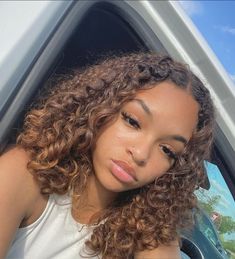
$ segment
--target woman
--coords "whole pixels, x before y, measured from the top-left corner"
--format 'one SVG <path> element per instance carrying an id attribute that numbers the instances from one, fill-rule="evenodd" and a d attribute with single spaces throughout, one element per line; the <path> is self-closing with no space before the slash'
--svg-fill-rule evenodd
<path id="1" fill-rule="evenodd" d="M 192 221 L 192 208 L 196 206 L 196 198 L 193 193 L 204 180 L 204 159 L 208 157 L 213 138 L 214 111 L 210 95 L 200 80 L 184 65 L 173 60 L 169 57 L 148 53 L 139 53 L 108 59 L 83 71 L 74 71 L 73 75 L 57 80 L 48 97 L 42 99 L 26 116 L 23 129 L 18 137 L 16 146 L 3 154 L 0 159 L 1 180 L 0 185 L 1 208 L 0 223 L 1 228 L 0 247 L 0 257 L 15 258 L 144 258 L 179 258 L 179 238 L 180 230 Z"/>

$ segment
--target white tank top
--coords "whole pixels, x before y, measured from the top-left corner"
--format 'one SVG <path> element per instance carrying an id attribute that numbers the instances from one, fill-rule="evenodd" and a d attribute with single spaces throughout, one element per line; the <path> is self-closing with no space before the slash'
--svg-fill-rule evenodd
<path id="1" fill-rule="evenodd" d="M 49 198 L 46 208 L 42 214 L 35 222 L 28 226 L 23 228 L 19 228 L 6 257 L 8 259 L 63 259 L 96 258 L 100 258 L 97 256 L 91 256 L 91 253 L 85 245 L 85 241 L 90 238 L 93 228 L 79 223 L 74 220 L 71 214 L 71 199 L 67 195 L 61 196 L 53 194 Z"/>

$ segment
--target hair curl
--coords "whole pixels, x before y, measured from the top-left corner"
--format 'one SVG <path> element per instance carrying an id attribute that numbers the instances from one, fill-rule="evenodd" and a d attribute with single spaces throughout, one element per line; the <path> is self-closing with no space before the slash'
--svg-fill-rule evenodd
<path id="1" fill-rule="evenodd" d="M 196 198 L 193 192 L 200 186 L 204 179 L 204 159 L 208 158 L 213 139 L 214 109 L 209 92 L 202 83 L 186 66 L 173 60 L 167 56 L 161 56 L 151 53 L 139 53 L 118 57 L 114 57 L 80 71 L 74 71 L 72 75 L 58 80 L 50 91 L 49 97 L 45 98 L 33 109 L 26 116 L 23 129 L 16 142 L 31 154 L 31 160 L 27 166 L 37 180 L 43 194 L 57 193 L 62 194 L 72 190 L 74 195 L 82 192 L 86 186 L 87 179 L 93 170 L 90 150 L 101 127 L 107 124 L 118 114 L 123 104 L 134 98 L 135 94 L 142 89 L 148 89 L 165 80 L 170 81 L 179 87 L 188 91 L 198 103 L 200 107 L 197 127 L 183 153 L 177 160 L 172 168 L 154 182 L 139 189 L 121 193 L 112 205 L 108 208 L 100 219 L 105 221 L 96 226 L 91 237 L 87 244 L 95 253 L 101 254 L 103 258 L 132 258 L 135 252 L 143 250 L 156 248 L 161 244 L 168 244 L 178 237 L 180 229 L 192 221 L 191 209 L 196 206 Z"/>

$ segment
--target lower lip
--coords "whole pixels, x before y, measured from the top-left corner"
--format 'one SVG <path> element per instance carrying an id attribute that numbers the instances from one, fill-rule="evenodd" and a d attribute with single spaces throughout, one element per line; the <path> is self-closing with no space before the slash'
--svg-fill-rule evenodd
<path id="1" fill-rule="evenodd" d="M 121 167 L 114 162 L 112 160 L 112 164 L 111 171 L 112 173 L 116 178 L 122 182 L 126 183 L 130 183 L 135 181 L 136 180 Z"/>

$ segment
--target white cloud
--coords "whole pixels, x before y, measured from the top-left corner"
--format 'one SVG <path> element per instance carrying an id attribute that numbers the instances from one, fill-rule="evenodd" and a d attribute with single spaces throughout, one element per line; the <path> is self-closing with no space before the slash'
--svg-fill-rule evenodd
<path id="1" fill-rule="evenodd" d="M 223 32 L 229 33 L 233 35 L 235 35 L 235 27 L 226 26 L 222 26 L 221 28 Z"/>
<path id="2" fill-rule="evenodd" d="M 197 15 L 198 14 L 202 14 L 203 12 L 203 7 L 201 3 L 196 1 L 186 1 L 180 0 L 179 2 L 182 7 L 189 16 Z"/>
<path id="3" fill-rule="evenodd" d="M 219 29 L 220 31 L 234 35 L 235 35 L 235 27 L 225 26 L 219 26 L 215 25 L 214 27 L 215 29 Z"/>

